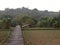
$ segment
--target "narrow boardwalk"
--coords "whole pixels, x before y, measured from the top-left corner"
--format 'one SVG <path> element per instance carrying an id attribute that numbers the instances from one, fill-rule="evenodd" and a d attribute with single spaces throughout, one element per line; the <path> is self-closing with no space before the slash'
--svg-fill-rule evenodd
<path id="1" fill-rule="evenodd" d="M 8 41 L 7 45 L 24 45 L 22 35 L 21 29 L 20 25 L 17 25 L 13 32 L 12 33 L 12 34 Z"/>

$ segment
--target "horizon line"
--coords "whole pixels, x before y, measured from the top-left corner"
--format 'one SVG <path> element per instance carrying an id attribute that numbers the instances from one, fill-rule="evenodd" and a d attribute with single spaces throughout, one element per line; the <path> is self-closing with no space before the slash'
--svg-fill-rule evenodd
<path id="1" fill-rule="evenodd" d="M 40 10 L 36 8 L 30 9 L 32 8 L 23 7 L 13 8 L 9 8 L 7 7 L 3 9 L 0 9 L 0 11 L 4 11 L 6 9 L 16 9 L 21 8 L 19 9 L 26 8 L 30 10 L 37 9 L 39 11 L 43 11 L 54 12 L 59 12 L 60 10 L 56 11 L 44 9 L 45 10 Z"/>

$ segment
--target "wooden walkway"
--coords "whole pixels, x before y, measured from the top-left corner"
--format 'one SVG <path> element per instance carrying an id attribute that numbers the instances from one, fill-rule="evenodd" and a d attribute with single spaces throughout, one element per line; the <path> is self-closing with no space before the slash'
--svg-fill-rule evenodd
<path id="1" fill-rule="evenodd" d="M 21 29 L 20 25 L 17 25 L 13 32 L 12 33 L 12 34 L 8 41 L 7 45 L 24 45 L 23 40 Z"/>

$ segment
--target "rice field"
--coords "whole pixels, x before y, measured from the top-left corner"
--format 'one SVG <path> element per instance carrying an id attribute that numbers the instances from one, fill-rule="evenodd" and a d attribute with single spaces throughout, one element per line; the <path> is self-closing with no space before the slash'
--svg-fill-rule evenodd
<path id="1" fill-rule="evenodd" d="M 6 43 L 11 33 L 11 31 L 5 30 L 7 31 L 3 30 L 0 30 L 0 45 L 6 45 Z"/>
<path id="2" fill-rule="evenodd" d="M 23 33 L 25 45 L 60 45 L 60 30 L 34 30 L 28 29 L 30 30 L 25 29 L 27 30 L 23 30 Z"/>

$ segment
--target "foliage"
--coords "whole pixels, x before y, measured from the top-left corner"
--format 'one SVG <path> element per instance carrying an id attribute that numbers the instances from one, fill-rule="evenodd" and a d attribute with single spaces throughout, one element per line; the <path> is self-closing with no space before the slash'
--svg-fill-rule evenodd
<path id="1" fill-rule="evenodd" d="M 15 27 L 16 25 L 16 21 L 17 20 L 13 19 L 11 21 L 11 27 Z"/>
<path id="2" fill-rule="evenodd" d="M 11 31 L 7 31 L 4 29 L 6 31 L 4 31 L 0 29 L 0 45 L 5 45 L 9 37 L 10 37 Z M 9 30 L 9 29 L 8 28 L 8 30 Z"/>
<path id="3" fill-rule="evenodd" d="M 45 18 L 40 18 L 42 19 L 38 20 L 37 26 L 44 27 L 58 27 L 59 29 L 60 25 L 60 17 L 43 17 Z"/>
<path id="4" fill-rule="evenodd" d="M 24 15 L 20 15 L 17 17 L 17 21 L 23 25 L 29 24 L 32 25 L 36 24 L 36 20 L 31 17 L 32 16 Z"/>
<path id="5" fill-rule="evenodd" d="M 40 20 L 36 20 L 36 19 L 32 17 L 27 15 L 28 14 L 25 15 L 24 13 L 23 15 L 20 15 L 17 17 L 17 21 L 23 25 L 29 24 L 32 28 L 32 26 L 45 27 L 55 27 L 59 28 L 60 26 L 60 16 L 56 17 L 50 17 L 52 16 L 45 17 L 41 17 Z"/>
<path id="6" fill-rule="evenodd" d="M 2 28 L 3 20 L 0 20 L 0 28 Z"/>
<path id="7" fill-rule="evenodd" d="M 1 21 L 2 19 L 2 23 L 0 20 L 0 28 L 2 27 L 3 28 L 9 28 L 11 26 L 16 26 L 17 23 L 21 25 L 24 25 L 29 24 L 32 28 L 32 26 L 35 27 L 33 26 L 44 27 L 58 27 L 56 28 L 60 27 L 60 18 L 59 14 L 60 16 L 59 12 L 51 12 L 47 10 L 43 11 L 39 11 L 39 10 L 35 8 L 36 9 L 31 10 L 27 8 L 23 7 L 22 9 L 20 8 L 14 9 L 10 9 L 8 8 L 4 10 L 6 11 L 0 11 L 0 19 Z M 10 18 L 10 20 L 7 19 Z"/>
<path id="8" fill-rule="evenodd" d="M 4 22 L 3 23 L 2 28 L 7 29 L 9 29 L 11 25 L 11 19 L 6 19 L 2 21 Z"/>

